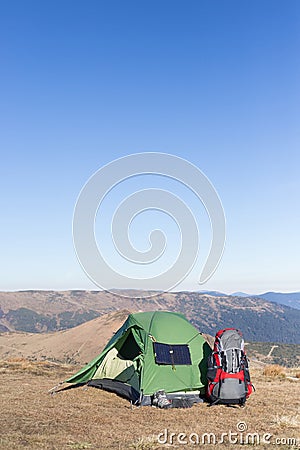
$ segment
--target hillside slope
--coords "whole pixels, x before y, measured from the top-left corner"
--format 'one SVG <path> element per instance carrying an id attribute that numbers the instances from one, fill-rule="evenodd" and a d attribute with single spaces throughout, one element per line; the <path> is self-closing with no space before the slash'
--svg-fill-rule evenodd
<path id="1" fill-rule="evenodd" d="M 263 294 L 260 294 L 259 297 L 269 301 L 274 302 L 288 306 L 298 309 L 300 309 L 300 292 L 285 293 L 275 292 L 267 292 Z"/>
<path id="2" fill-rule="evenodd" d="M 108 341 L 124 322 L 130 312 L 127 310 L 122 310 L 117 312 L 109 313 L 73 328 L 67 330 L 49 333 L 28 333 L 10 332 L 0 334 L 0 359 L 25 358 L 32 360 L 48 360 L 63 363 L 80 364 L 84 364 L 88 362 L 100 353 Z"/>
<path id="3" fill-rule="evenodd" d="M 102 316 L 75 327 L 67 330 L 48 333 L 37 333 L 9 332 L 0 334 L 0 360 L 25 359 L 32 361 L 52 361 L 56 363 L 78 364 L 83 365 L 91 360 L 100 353 L 114 333 L 118 330 L 125 320 L 130 312 L 127 310 L 121 310 L 102 315 Z M 288 367 L 300 366 L 300 345 L 292 344 L 269 343 L 259 342 L 246 342 L 247 353 L 250 358 L 250 364 L 251 368 L 267 364 L 279 364 Z M 204 333 L 205 338 L 212 347 L 214 342 L 214 337 Z"/>
<path id="4" fill-rule="evenodd" d="M 136 291 L 126 293 L 134 297 L 126 297 L 113 293 L 101 291 L 22 291 L 18 292 L 0 292 L 0 331 L 24 331 L 34 333 L 64 330 L 75 326 L 110 312 L 125 309 L 132 311 L 167 310 L 181 312 L 195 325 L 205 333 L 214 335 L 218 329 L 226 327 L 236 327 L 242 330 L 246 340 L 265 342 L 300 343 L 300 310 L 270 302 L 260 298 L 229 296 L 215 296 L 193 292 L 159 293 L 155 296 L 146 298 Z"/>

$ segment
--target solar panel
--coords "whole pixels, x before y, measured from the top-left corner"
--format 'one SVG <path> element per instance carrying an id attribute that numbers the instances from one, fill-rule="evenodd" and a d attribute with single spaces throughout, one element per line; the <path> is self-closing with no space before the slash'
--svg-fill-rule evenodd
<path id="1" fill-rule="evenodd" d="M 158 343 L 159 342 L 154 342 L 154 348 L 155 360 L 157 364 L 172 364 L 171 360 L 170 347 L 168 344 Z"/>
<path id="2" fill-rule="evenodd" d="M 154 347 L 155 361 L 157 364 L 170 365 L 192 365 L 191 358 L 189 347 L 187 344 L 167 344 L 156 342 L 153 343 Z"/>

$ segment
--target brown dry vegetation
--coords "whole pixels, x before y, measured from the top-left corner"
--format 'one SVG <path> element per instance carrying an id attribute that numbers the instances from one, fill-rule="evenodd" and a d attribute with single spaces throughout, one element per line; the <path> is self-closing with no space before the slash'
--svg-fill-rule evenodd
<path id="1" fill-rule="evenodd" d="M 201 437 L 203 433 L 215 433 L 218 439 L 222 432 L 236 432 L 238 422 L 246 422 L 249 433 L 272 433 L 271 443 L 275 442 L 275 438 L 299 438 L 299 429 L 300 383 L 286 378 L 275 378 L 263 376 L 262 371 L 257 369 L 253 374 L 253 381 L 256 386 L 256 392 L 252 395 L 244 409 L 221 406 L 209 407 L 205 404 L 199 404 L 190 409 L 164 410 L 148 407 L 131 409 L 130 403 L 112 394 L 92 388 L 86 389 L 82 387 L 63 391 L 53 395 L 46 394 L 50 388 L 73 372 L 75 368 L 45 362 L 35 363 L 20 359 L 1 362 L 1 432 L 0 445 L 1 449 L 57 449 L 61 450 L 82 449 L 122 449 L 152 450 L 162 448 L 197 448 L 197 445 L 179 445 L 175 439 L 173 445 L 158 445 L 157 435 L 167 429 L 169 433 L 197 433 Z M 246 447 L 232 444 L 216 444 L 211 447 L 234 449 Z M 298 448 L 290 444 L 274 446 L 284 449 Z M 257 448 L 268 449 L 271 445 L 261 443 Z"/>
<path id="2" fill-rule="evenodd" d="M 279 365 L 275 364 L 271 365 L 266 365 L 263 370 L 263 375 L 268 377 L 272 377 L 274 378 L 279 377 L 283 378 L 287 375 L 286 374 L 285 368 Z"/>

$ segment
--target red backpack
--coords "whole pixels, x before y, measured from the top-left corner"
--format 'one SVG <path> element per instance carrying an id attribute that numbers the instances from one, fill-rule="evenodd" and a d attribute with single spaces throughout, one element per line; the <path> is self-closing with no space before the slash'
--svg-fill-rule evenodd
<path id="1" fill-rule="evenodd" d="M 250 375 L 248 361 L 244 347 L 244 341 L 241 332 L 234 328 L 227 328 L 219 331 L 216 335 L 213 352 L 208 360 L 207 380 L 208 378 L 207 394 L 208 400 L 213 404 L 238 404 L 242 406 L 245 404 L 246 400 L 255 389 L 250 380 Z"/>

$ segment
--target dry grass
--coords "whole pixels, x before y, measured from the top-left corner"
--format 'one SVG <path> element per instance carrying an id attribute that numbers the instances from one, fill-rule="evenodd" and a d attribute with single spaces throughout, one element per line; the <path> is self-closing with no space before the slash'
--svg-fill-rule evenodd
<path id="1" fill-rule="evenodd" d="M 155 450 L 160 448 L 160 445 L 158 444 L 157 435 L 151 435 L 153 436 L 141 437 L 139 438 L 128 446 L 132 450 Z"/>
<path id="2" fill-rule="evenodd" d="M 286 374 L 285 368 L 279 365 L 275 365 L 266 365 L 263 370 L 263 375 L 267 377 L 276 378 L 283 378 L 287 375 Z"/>
<path id="3" fill-rule="evenodd" d="M 281 415 L 283 416 L 277 415 L 274 419 L 274 424 L 275 424 L 281 427 L 293 428 L 297 428 L 296 429 L 300 427 L 300 416 L 298 415 L 288 416 L 290 415 Z"/>
<path id="4" fill-rule="evenodd" d="M 12 358 L 5 360 L 0 360 L 0 374 L 7 373 L 17 372 L 38 375 L 43 375 L 52 374 L 55 370 L 59 374 L 63 374 L 66 370 L 70 370 L 71 366 L 67 365 L 58 364 L 53 362 L 45 361 L 31 361 L 21 357 L 19 358 Z"/>
<path id="5" fill-rule="evenodd" d="M 208 407 L 203 403 L 188 409 L 161 410 L 149 407 L 131 408 L 129 403 L 113 394 L 92 388 L 78 388 L 66 390 L 53 395 L 47 395 L 48 390 L 58 382 L 71 374 L 73 369 L 66 366 L 58 366 L 51 363 L 37 363 L 22 361 L 4 362 L 4 370 L 1 375 L 0 408 L 1 431 L 0 448 L 4 450 L 20 449 L 43 450 L 97 449 L 104 450 L 153 450 L 171 448 L 197 448 L 197 445 L 179 445 L 175 439 L 172 445 L 160 445 L 156 437 L 166 429 L 177 436 L 181 433 L 196 433 L 200 436 L 204 433 L 214 433 L 219 437 L 222 432 L 236 432 L 238 422 L 246 422 L 249 433 L 272 433 L 272 439 L 279 438 L 299 438 L 300 383 L 294 383 L 291 396 L 291 384 L 284 378 L 272 378 L 262 377 L 261 372 L 253 372 L 253 381 L 257 390 L 249 399 L 245 408 L 231 408 L 223 406 Z M 228 443 L 222 446 L 215 445 L 214 448 L 223 448 L 235 450 L 241 446 Z M 257 448 L 262 449 L 271 449 L 270 445 L 261 443 Z M 289 449 L 297 447 L 276 445 L 276 448 Z"/>

